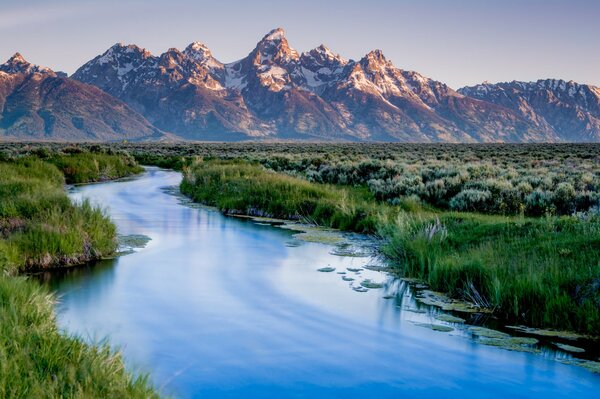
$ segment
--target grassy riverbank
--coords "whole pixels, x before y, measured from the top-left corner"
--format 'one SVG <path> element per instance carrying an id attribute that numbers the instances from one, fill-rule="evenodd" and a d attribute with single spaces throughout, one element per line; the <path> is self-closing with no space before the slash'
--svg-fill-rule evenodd
<path id="1" fill-rule="evenodd" d="M 182 192 L 197 201 L 216 206 L 223 212 L 300 219 L 326 226 L 356 231 L 377 232 L 383 239 L 383 251 L 402 274 L 427 281 L 434 288 L 494 309 L 497 314 L 512 322 L 533 326 L 575 330 L 596 335 L 600 327 L 600 216 L 592 211 L 572 216 L 549 216 L 538 218 L 519 216 L 485 215 L 437 210 L 411 197 L 398 198 L 393 204 L 376 200 L 374 194 L 364 186 L 348 186 L 317 184 L 285 174 L 270 171 L 257 164 L 240 161 L 225 161 L 211 160 L 197 163 L 184 169 L 184 179 L 181 186 Z"/>
<path id="2" fill-rule="evenodd" d="M 53 311 L 53 298 L 49 291 L 36 282 L 20 276 L 20 272 L 38 269 L 71 266 L 113 253 L 116 248 L 116 229 L 102 211 L 85 202 L 78 205 L 72 204 L 64 191 L 65 175 L 73 182 L 83 182 L 118 176 L 139 171 L 139 166 L 121 156 L 102 154 L 79 153 L 75 154 L 43 154 L 43 160 L 33 156 L 6 159 L 0 163 L 0 397 L 147 397 L 155 395 L 145 378 L 135 378 L 125 370 L 122 359 L 107 346 L 88 346 L 81 339 L 67 336 L 58 332 Z"/>
<path id="3" fill-rule="evenodd" d="M 380 213 L 385 212 L 386 208 L 375 203 L 367 191 L 352 188 L 313 184 L 304 180 L 266 170 L 260 166 L 241 161 L 214 161 L 199 163 L 184 169 L 184 179 L 181 185 L 181 191 L 195 201 L 217 207 L 227 214 L 241 214 L 290 219 L 302 219 L 324 225 L 345 230 L 362 231 L 374 231 Z"/>

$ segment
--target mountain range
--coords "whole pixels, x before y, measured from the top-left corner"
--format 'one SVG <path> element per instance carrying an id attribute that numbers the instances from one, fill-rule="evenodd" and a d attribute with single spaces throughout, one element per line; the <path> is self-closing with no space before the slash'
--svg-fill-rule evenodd
<path id="1" fill-rule="evenodd" d="M 236 62 L 225 64 L 215 58 L 208 47 L 199 42 L 192 43 L 182 51 L 173 48 L 158 56 L 135 45 L 116 44 L 82 66 L 71 76 L 29 63 L 18 53 L 0 67 L 0 139 L 93 141 L 174 139 L 231 141 L 244 140 L 319 140 L 433 142 L 600 142 L 600 91 L 597 87 L 558 80 L 542 80 L 535 82 L 486 83 L 456 90 L 413 71 L 400 70 L 377 49 L 357 61 L 344 59 L 323 45 L 302 54 L 290 47 L 282 28 L 267 33 L 246 57 Z"/>

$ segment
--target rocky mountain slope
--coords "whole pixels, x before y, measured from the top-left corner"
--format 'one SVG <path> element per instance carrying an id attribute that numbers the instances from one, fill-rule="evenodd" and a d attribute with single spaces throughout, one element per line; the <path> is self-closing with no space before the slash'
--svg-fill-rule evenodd
<path id="1" fill-rule="evenodd" d="M 373 140 L 428 142 L 552 141 L 557 140 L 551 129 L 540 128 L 519 113 L 506 107 L 464 96 L 441 83 L 425 77 L 415 72 L 398 69 L 379 51 L 373 51 L 358 61 L 346 60 L 322 45 L 310 51 L 300 54 L 290 46 L 282 29 L 275 29 L 264 36 L 248 56 L 236 62 L 225 64 L 214 58 L 206 46 L 198 42 L 190 44 L 183 52 L 173 48 L 157 57 L 137 46 L 117 44 L 84 65 L 74 74 L 73 78 L 96 86 L 127 103 L 159 128 L 187 139 L 204 140 L 214 139 L 229 140 L 259 138 Z"/>
<path id="2" fill-rule="evenodd" d="M 48 68 L 30 64 L 18 52 L 0 67 L 0 139 L 99 141 L 154 139 L 160 138 L 163 134 L 143 117 L 121 101 L 95 87 L 66 77 L 65 73 L 57 73 Z"/>
<path id="3" fill-rule="evenodd" d="M 503 106 L 517 112 L 532 123 L 537 130 L 544 130 L 553 132 L 558 140 L 573 142 L 595 142 L 600 141 L 600 88 L 588 85 L 579 84 L 572 81 L 567 82 L 563 80 L 548 79 L 535 82 L 512 82 L 493 84 L 486 83 L 476 86 L 463 88 L 458 91 L 467 96 Z"/>

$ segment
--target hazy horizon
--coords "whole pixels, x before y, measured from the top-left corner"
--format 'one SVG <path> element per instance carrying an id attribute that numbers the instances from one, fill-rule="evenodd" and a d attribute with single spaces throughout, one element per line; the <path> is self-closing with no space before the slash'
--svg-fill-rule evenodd
<path id="1" fill-rule="evenodd" d="M 373 49 L 380 49 L 399 68 L 416 71 L 456 88 L 488 81 L 493 82 L 552 78 L 570 80 L 600 86 L 600 54 L 597 43 L 600 27 L 595 20 L 600 13 L 600 3 L 589 0 L 562 1 L 554 0 L 507 1 L 499 2 L 468 0 L 449 2 L 438 0 L 388 2 L 381 0 L 374 0 L 365 5 L 355 0 L 322 2 L 308 0 L 297 6 L 288 1 L 271 1 L 261 0 L 250 3 L 233 0 L 228 6 L 183 0 L 175 0 L 166 6 L 155 0 L 134 0 L 126 1 L 58 0 L 51 5 L 44 1 L 34 0 L 25 5 L 16 0 L 4 0 L 0 6 L 0 61 L 4 61 L 18 51 L 29 61 L 71 74 L 80 66 L 118 42 L 140 45 L 157 55 L 172 47 L 182 49 L 195 40 L 205 43 L 219 60 L 227 63 L 243 58 L 251 51 L 264 34 L 276 27 L 285 28 L 291 46 L 301 52 L 309 50 L 323 43 L 345 58 L 357 60 Z"/>

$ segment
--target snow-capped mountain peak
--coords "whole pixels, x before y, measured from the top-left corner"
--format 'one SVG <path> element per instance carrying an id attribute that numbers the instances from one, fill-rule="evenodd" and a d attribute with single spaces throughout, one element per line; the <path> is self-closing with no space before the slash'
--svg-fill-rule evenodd
<path id="1" fill-rule="evenodd" d="M 210 49 L 204 44 L 200 42 L 194 42 L 189 45 L 186 48 L 183 52 L 186 56 L 198 63 L 202 65 L 205 65 L 210 68 L 221 68 L 224 66 L 219 61 L 214 58 Z"/>
<path id="2" fill-rule="evenodd" d="M 13 56 L 8 59 L 5 63 L 0 65 L 0 71 L 10 74 L 14 74 L 18 73 L 27 74 L 35 73 L 50 74 L 55 75 L 55 73 L 49 68 L 36 65 L 30 63 L 17 51 Z"/>
<path id="3" fill-rule="evenodd" d="M 285 31 L 281 28 L 277 28 L 268 33 L 257 45 L 254 51 L 253 63 L 256 65 L 274 63 L 289 63 L 297 61 L 299 59 L 299 55 L 297 51 L 289 46 L 289 44 L 285 36 Z"/>
<path id="4" fill-rule="evenodd" d="M 316 48 L 302 54 L 302 58 L 307 59 L 312 59 L 316 63 L 323 66 L 331 65 L 342 66 L 347 64 L 348 60 L 345 59 L 338 54 L 336 54 L 327 47 L 322 44 Z"/>
<path id="5" fill-rule="evenodd" d="M 279 27 L 274 29 L 265 35 L 261 41 L 278 41 L 285 40 L 286 38 L 285 31 L 284 29 Z"/>
<path id="6" fill-rule="evenodd" d="M 381 50 L 373 50 L 366 55 L 360 62 L 364 69 L 368 72 L 381 70 L 387 67 L 393 65 L 387 59 Z"/>
<path id="7" fill-rule="evenodd" d="M 190 43 L 186 48 L 185 53 L 192 53 L 190 54 L 196 53 L 204 55 L 206 55 L 206 57 L 211 57 L 212 55 L 209 48 L 203 43 L 198 41 L 197 41 Z"/>
<path id="8" fill-rule="evenodd" d="M 16 52 L 8 61 L 8 63 L 27 63 L 27 62 L 22 55 L 18 52 Z"/>
<path id="9" fill-rule="evenodd" d="M 132 44 L 126 45 L 122 43 L 117 43 L 112 46 L 103 54 L 98 58 L 98 62 L 102 63 L 106 63 L 117 60 L 118 58 L 123 56 L 134 57 L 149 58 L 153 55 L 147 50 L 136 45 Z"/>

